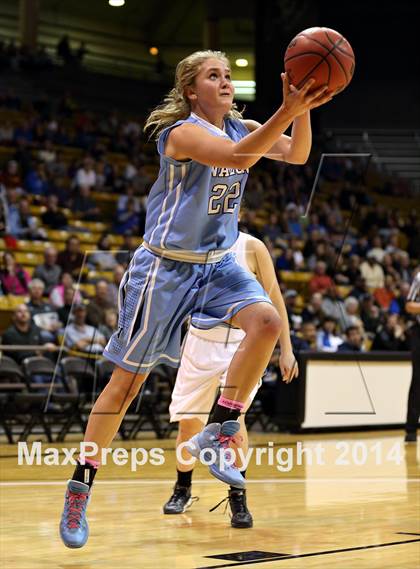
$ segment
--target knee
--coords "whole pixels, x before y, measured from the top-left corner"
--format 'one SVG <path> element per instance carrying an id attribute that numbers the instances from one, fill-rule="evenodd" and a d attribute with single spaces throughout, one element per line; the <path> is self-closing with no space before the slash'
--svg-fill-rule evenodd
<path id="1" fill-rule="evenodd" d="M 280 317 L 274 309 L 259 315 L 258 315 L 252 325 L 251 329 L 253 334 L 258 338 L 266 340 L 272 340 L 276 341 L 280 335 L 281 329 L 281 321 Z"/>
<path id="2" fill-rule="evenodd" d="M 140 389 L 146 378 L 146 375 L 140 374 L 135 374 L 126 371 L 120 368 L 116 368 L 109 383 L 109 387 L 112 391 L 113 399 L 121 404 L 125 401 L 131 403 L 138 394 Z"/>

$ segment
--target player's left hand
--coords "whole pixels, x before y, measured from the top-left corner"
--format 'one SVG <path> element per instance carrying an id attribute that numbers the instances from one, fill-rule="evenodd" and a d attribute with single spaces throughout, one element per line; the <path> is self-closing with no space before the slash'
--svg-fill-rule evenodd
<path id="1" fill-rule="evenodd" d="M 279 360 L 279 365 L 282 376 L 282 380 L 286 383 L 290 383 L 294 378 L 298 376 L 299 371 L 297 361 L 292 351 L 286 352 L 281 354 Z"/>

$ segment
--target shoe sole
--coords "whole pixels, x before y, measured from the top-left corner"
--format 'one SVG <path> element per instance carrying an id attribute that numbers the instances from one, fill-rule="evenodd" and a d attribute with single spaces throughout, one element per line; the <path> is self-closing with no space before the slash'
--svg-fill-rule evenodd
<path id="1" fill-rule="evenodd" d="M 163 514 L 168 515 L 179 515 L 183 513 L 191 506 L 193 502 L 192 498 L 190 498 L 186 504 L 181 512 L 167 511 L 166 512 L 164 508 L 163 510 Z"/>
<path id="2" fill-rule="evenodd" d="M 246 529 L 251 528 L 253 527 L 253 523 L 249 524 L 237 524 L 231 523 L 231 527 L 237 529 Z"/>

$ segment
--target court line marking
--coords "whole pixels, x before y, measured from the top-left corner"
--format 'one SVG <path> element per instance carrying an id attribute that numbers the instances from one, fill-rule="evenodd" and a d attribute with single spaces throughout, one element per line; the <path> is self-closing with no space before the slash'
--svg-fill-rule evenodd
<path id="1" fill-rule="evenodd" d="M 199 569 L 221 569 L 227 567 L 233 567 L 247 565 L 251 565 L 259 563 L 268 563 L 276 561 L 284 561 L 292 559 L 326 555 L 371 549 L 386 547 L 411 543 L 420 542 L 420 539 L 409 540 L 392 542 L 377 544 L 332 550 L 293 555 L 283 555 L 275 558 L 261 559 L 258 560 L 238 562 L 221 565 L 216 565 L 196 568 Z"/>
<path id="2" fill-rule="evenodd" d="M 420 483 L 420 478 L 396 478 L 392 477 L 384 478 L 341 478 L 305 478 L 285 480 L 279 479 L 259 479 L 253 480 L 247 479 L 247 484 L 295 484 L 318 483 L 332 483 L 336 482 L 345 483 L 387 483 L 391 482 L 406 483 Z M 173 484 L 174 478 L 155 480 L 146 479 L 138 480 L 120 480 L 122 479 L 96 481 L 94 485 L 110 485 L 114 484 L 141 485 L 162 485 Z M 65 485 L 65 480 L 60 481 L 4 481 L 0 482 L 0 487 L 29 486 L 61 486 Z M 219 480 L 196 480 L 194 484 L 202 484 L 206 485 L 219 483 Z"/>

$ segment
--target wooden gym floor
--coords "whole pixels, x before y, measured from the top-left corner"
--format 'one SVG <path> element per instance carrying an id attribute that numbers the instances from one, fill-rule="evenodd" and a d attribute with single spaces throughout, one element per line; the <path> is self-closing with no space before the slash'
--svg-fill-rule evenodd
<path id="1" fill-rule="evenodd" d="M 144 465 L 135 473 L 127 467 L 107 466 L 98 474 L 88 512 L 91 534 L 87 546 L 80 550 L 69 550 L 62 545 L 58 536 L 58 523 L 62 508 L 65 482 L 72 472 L 72 466 L 17 466 L 17 445 L 0 444 L 1 541 L 0 563 L 1 569 L 111 569 L 154 568 L 211 569 L 221 567 L 235 567 L 297 569 L 301 568 L 380 569 L 418 569 L 420 565 L 420 524 L 419 450 L 416 444 L 404 445 L 402 431 L 323 435 L 251 434 L 251 445 L 261 447 L 273 440 L 275 451 L 284 446 L 295 452 L 300 440 L 307 451 L 302 465 L 296 465 L 288 472 L 278 472 L 276 465 L 250 466 L 248 472 L 248 502 L 254 517 L 254 529 L 232 529 L 223 505 L 211 514 L 208 510 L 226 495 L 226 486 L 210 477 L 202 465 L 195 470 L 192 493 L 200 498 L 186 513 L 178 516 L 164 516 L 161 512 L 162 505 L 170 495 L 174 478 L 174 439 L 160 441 L 152 437 L 127 443 L 116 441 L 117 447 L 161 447 L 165 453 L 165 464 L 161 466 Z M 308 453 L 322 447 L 322 459 L 317 465 L 313 454 L 311 466 Z M 57 448 L 76 446 L 74 442 L 67 442 Z M 54 446 L 44 442 L 43 449 Z"/>

